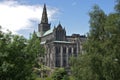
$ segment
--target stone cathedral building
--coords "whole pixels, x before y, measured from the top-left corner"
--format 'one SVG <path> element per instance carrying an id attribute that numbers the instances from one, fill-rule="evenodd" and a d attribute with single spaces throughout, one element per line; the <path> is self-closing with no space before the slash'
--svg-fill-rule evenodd
<path id="1" fill-rule="evenodd" d="M 69 60 L 71 56 L 77 56 L 81 51 L 82 53 L 82 44 L 85 40 L 87 38 L 83 35 L 77 34 L 72 34 L 71 36 L 67 36 L 66 33 L 65 27 L 64 29 L 60 23 L 56 26 L 55 25 L 54 29 L 51 29 L 51 25 L 48 23 L 48 19 L 47 14 L 46 6 L 44 3 L 44 5 L 41 21 L 39 25 L 38 23 L 38 32 L 37 34 L 40 39 L 41 39 L 41 43 L 39 43 L 45 47 L 45 65 L 49 67 L 54 69 L 56 67 L 63 67 L 68 68 L 69 66 Z"/>

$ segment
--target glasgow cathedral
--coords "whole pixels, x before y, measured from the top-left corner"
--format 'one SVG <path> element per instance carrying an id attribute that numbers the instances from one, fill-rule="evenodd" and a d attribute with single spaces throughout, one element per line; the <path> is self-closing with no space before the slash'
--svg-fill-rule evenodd
<path id="1" fill-rule="evenodd" d="M 64 29 L 60 23 L 56 26 L 54 26 L 54 29 L 51 29 L 51 26 L 48 21 L 47 12 L 46 6 L 44 3 L 44 5 L 41 21 L 39 25 L 38 23 L 38 30 L 37 35 L 40 39 L 41 41 L 40 45 L 44 46 L 45 50 L 45 55 L 44 59 L 45 61 L 45 65 L 53 69 L 57 67 L 60 67 L 69 68 L 69 60 L 71 56 L 75 56 L 76 57 L 83 52 L 82 47 L 83 42 L 87 39 L 86 38 L 84 35 L 76 34 L 72 34 L 71 36 L 67 36 L 66 33 L 65 27 Z"/>

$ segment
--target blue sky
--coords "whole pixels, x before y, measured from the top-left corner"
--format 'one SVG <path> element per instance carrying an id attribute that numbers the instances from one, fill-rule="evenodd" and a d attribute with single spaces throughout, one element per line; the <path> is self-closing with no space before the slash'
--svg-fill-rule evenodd
<path id="1" fill-rule="evenodd" d="M 55 26 L 57 26 L 59 22 L 61 23 L 63 27 L 65 27 L 67 34 L 67 35 L 71 35 L 72 33 L 76 33 L 84 35 L 85 34 L 89 31 L 89 16 L 88 14 L 94 4 L 98 4 L 100 7 L 100 8 L 104 10 L 106 14 L 109 14 L 110 12 L 114 12 L 114 10 L 115 0 L 0 0 L 0 14 L 1 12 L 3 13 L 0 17 L 2 16 L 2 19 L 0 20 L 0 24 L 4 29 L 8 29 L 7 28 L 13 32 L 14 33 L 20 34 L 26 37 L 29 37 L 29 34 L 33 32 L 34 30 L 37 31 L 38 25 L 39 21 L 40 22 L 42 10 L 43 4 L 46 3 L 48 11 L 49 18 L 50 20 L 48 21 L 52 24 L 51 27 L 52 28 Z M 9 19 L 6 21 L 6 20 L 8 18 L 6 17 L 7 15 Z M 6 8 L 5 6 L 9 7 L 11 8 Z M 13 22 L 10 21 L 14 20 L 13 21 Z M 3 22 L 5 21 L 7 23 Z M 7 24 L 8 21 L 9 24 Z M 11 14 L 8 14 L 9 13 Z"/>

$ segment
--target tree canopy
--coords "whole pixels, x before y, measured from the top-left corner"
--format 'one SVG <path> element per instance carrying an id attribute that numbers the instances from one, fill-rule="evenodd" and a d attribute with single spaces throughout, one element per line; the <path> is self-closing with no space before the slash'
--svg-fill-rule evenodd
<path id="1" fill-rule="evenodd" d="M 33 69 L 36 62 L 37 57 L 41 54 L 44 53 L 44 52 L 40 45 L 40 42 L 39 37 L 38 39 L 35 33 L 34 33 L 29 40 L 26 39 L 22 36 L 15 35 L 11 34 L 11 32 L 6 33 L 2 32 L 1 27 L 0 30 L 0 80 L 34 80 L 34 74 Z"/>
<path id="2" fill-rule="evenodd" d="M 120 76 L 117 74 L 120 74 L 120 48 L 119 50 L 120 44 L 120 9 L 120 0 L 117 0 L 117 4 L 115 6 L 115 12 L 113 12 L 107 15 L 104 12 L 99 6 L 95 5 L 92 10 L 89 14 L 90 18 L 90 31 L 87 36 L 87 39 L 84 45 L 84 54 L 83 54 L 76 58 L 72 58 L 71 63 L 72 65 L 71 70 L 72 68 L 72 73 L 75 78 L 75 80 L 119 80 L 120 78 Z"/>

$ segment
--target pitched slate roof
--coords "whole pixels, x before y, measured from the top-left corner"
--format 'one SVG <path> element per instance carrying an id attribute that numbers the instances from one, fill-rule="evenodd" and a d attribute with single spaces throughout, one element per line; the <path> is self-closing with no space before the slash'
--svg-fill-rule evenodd
<path id="1" fill-rule="evenodd" d="M 42 36 L 41 32 L 36 32 L 36 33 L 38 37 L 42 37 Z"/>
<path id="2" fill-rule="evenodd" d="M 43 36 L 41 32 L 38 32 L 36 33 L 38 37 L 40 37 L 48 35 L 52 33 L 53 31 L 53 29 L 51 29 L 47 31 L 43 34 Z"/>
<path id="3" fill-rule="evenodd" d="M 45 36 L 53 32 L 53 29 L 51 29 L 47 31 L 42 35 Z"/>

